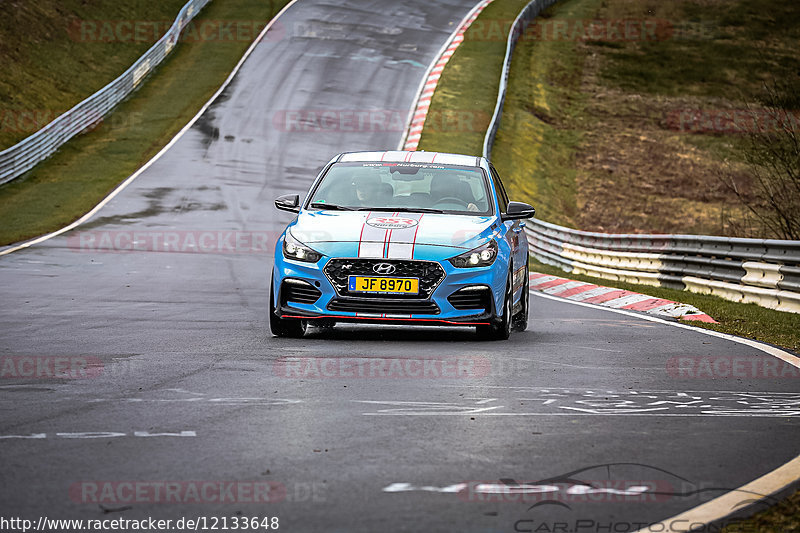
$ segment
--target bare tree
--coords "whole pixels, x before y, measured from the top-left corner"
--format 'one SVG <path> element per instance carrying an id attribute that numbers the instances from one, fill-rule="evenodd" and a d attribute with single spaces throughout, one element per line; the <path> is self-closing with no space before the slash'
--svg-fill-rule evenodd
<path id="1" fill-rule="evenodd" d="M 794 240 L 800 239 L 800 74 L 796 73 L 764 84 L 763 91 L 760 101 L 761 107 L 747 106 L 747 122 L 743 125 L 747 135 L 742 154 L 752 180 L 753 193 L 748 195 L 734 177 L 729 176 L 723 180 L 745 206 L 764 226 L 773 237 Z"/>

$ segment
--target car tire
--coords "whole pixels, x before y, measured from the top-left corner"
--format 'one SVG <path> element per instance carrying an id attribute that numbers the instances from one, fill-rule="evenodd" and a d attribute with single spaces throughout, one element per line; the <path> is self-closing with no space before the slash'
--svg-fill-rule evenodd
<path id="1" fill-rule="evenodd" d="M 491 325 L 477 326 L 476 330 L 479 337 L 489 340 L 505 340 L 509 338 L 511 332 L 513 319 L 512 315 L 513 303 L 513 283 L 510 272 L 506 283 L 505 294 L 503 304 L 503 315 L 495 320 Z"/>
<path id="2" fill-rule="evenodd" d="M 274 301 L 274 281 L 271 282 L 270 297 L 270 312 L 269 316 L 270 324 L 270 329 L 273 335 L 279 337 L 300 338 L 305 334 L 306 328 L 306 321 L 299 319 L 284 319 L 279 317 L 275 308 Z"/>
<path id="3" fill-rule="evenodd" d="M 529 272 L 526 264 L 525 275 L 525 280 L 523 286 L 523 291 L 520 299 L 522 304 L 522 308 L 513 318 L 513 330 L 521 332 L 527 330 L 530 303 L 529 282 Z"/>

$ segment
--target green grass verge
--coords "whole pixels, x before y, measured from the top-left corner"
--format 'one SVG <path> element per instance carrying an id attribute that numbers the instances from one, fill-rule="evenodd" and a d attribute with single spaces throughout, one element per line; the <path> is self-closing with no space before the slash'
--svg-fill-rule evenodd
<path id="1" fill-rule="evenodd" d="M 172 53 L 141 86 L 139 90 L 114 110 L 97 129 L 73 139 L 54 155 L 23 176 L 0 187 L 0 244 L 8 244 L 56 230 L 75 220 L 92 208 L 117 185 L 153 156 L 188 122 L 220 86 L 251 42 L 253 34 L 250 39 L 225 40 L 195 39 L 178 43 Z M 195 19 L 198 25 L 207 20 L 269 21 L 288 0 L 269 2 L 254 2 L 250 0 L 212 1 Z"/>
<path id="2" fill-rule="evenodd" d="M 0 20 L 0 59 L 3 65 L 3 74 L 0 78 L 0 150 L 12 146 L 111 81 L 123 72 L 150 47 L 157 38 L 150 23 L 156 21 L 162 30 L 173 20 L 187 0 L 97 0 L 90 2 L 83 0 L 38 0 L 34 2 L 19 2 L 5 10 Z M 139 39 L 135 39 L 132 30 L 135 25 L 140 28 Z M 129 34 L 122 28 L 130 28 Z"/>
<path id="3" fill-rule="evenodd" d="M 567 223 L 571 221 L 569 213 L 574 213 L 574 170 L 569 170 L 570 156 L 580 138 L 575 133 L 552 124 L 552 118 L 562 113 L 576 115 L 575 103 L 581 99 L 580 91 L 573 87 L 582 63 L 576 56 L 565 52 L 574 47 L 574 43 L 542 42 L 545 48 L 537 47 L 535 59 L 532 46 L 518 46 L 513 58 L 506 104 L 492 158 L 506 185 L 515 199 L 534 203 L 539 213 L 555 223 Z M 426 122 L 418 149 L 481 155 L 486 128 L 494 110 L 510 24 L 528 1 L 510 0 L 490 4 L 465 34 L 465 39 L 446 66 L 431 102 L 430 115 L 436 117 L 465 114 L 475 118 L 468 123 L 475 128 L 449 130 Z M 590 19 L 596 10 L 597 0 L 565 1 L 564 16 Z M 556 6 L 539 16 L 550 17 Z M 561 176 L 554 180 L 556 172 Z"/>
<path id="4" fill-rule="evenodd" d="M 597 231 L 690 233 L 764 237 L 763 231 L 718 178 L 727 171 L 742 175 L 742 136 L 728 131 L 679 131 L 676 120 L 681 110 L 700 109 L 710 111 L 741 108 L 753 102 L 763 83 L 786 72 L 800 70 L 796 44 L 800 34 L 800 5 L 792 0 L 770 0 L 757 6 L 747 0 L 719 3 L 702 0 L 638 3 L 625 0 L 562 0 L 540 16 L 537 25 L 545 30 L 519 42 L 513 58 L 505 107 L 491 158 L 513 196 L 536 206 L 540 217 L 553 223 Z M 658 23 L 658 39 L 604 40 L 553 38 L 553 28 L 566 23 L 567 35 L 585 20 L 644 20 Z M 480 82 L 460 74 L 461 62 L 469 62 L 474 73 L 494 73 L 494 66 L 485 63 L 491 59 L 477 55 L 463 60 L 457 52 L 440 83 L 451 98 L 440 100 L 440 114 L 467 105 L 477 106 L 473 100 L 460 99 L 450 88 Z M 470 135 L 442 142 L 436 137 L 425 149 L 476 151 Z M 643 208 L 634 214 L 628 207 L 632 203 Z M 478 99 L 482 90 L 471 93 Z"/>
<path id="5" fill-rule="evenodd" d="M 427 122 L 421 136 L 418 150 L 424 150 L 468 154 L 478 156 L 482 155 L 483 138 L 494 109 L 505 52 L 508 27 L 529 0 L 507 0 L 494 2 L 487 7 L 465 33 L 464 40 L 450 59 L 438 84 L 429 109 L 429 117 L 465 116 L 472 119 L 458 122 L 455 126 L 449 127 L 441 122 Z"/>
<path id="6" fill-rule="evenodd" d="M 763 83 L 787 71 L 797 72 L 800 67 L 800 56 L 797 52 L 797 43 L 800 38 L 800 8 L 795 0 L 761 0 L 756 3 L 749 0 L 714 2 L 695 0 L 679 0 L 668 3 L 668 16 L 675 22 L 673 37 L 660 40 L 625 43 L 617 49 L 608 49 L 604 52 L 609 60 L 602 72 L 602 76 L 609 84 L 632 91 L 673 96 L 693 95 L 726 99 L 749 99 L 759 92 Z M 626 7 L 621 0 L 611 0 L 609 4 L 618 4 L 618 10 Z"/>
<path id="7" fill-rule="evenodd" d="M 574 227 L 577 208 L 576 197 L 576 172 L 573 156 L 581 141 L 581 130 L 574 125 L 580 118 L 587 97 L 580 89 L 584 58 L 577 50 L 579 43 L 569 40 L 521 39 L 512 60 L 504 111 L 492 152 L 492 159 L 510 194 L 517 200 L 530 203 L 536 207 L 538 217 L 557 224 Z M 557 3 L 539 16 L 545 28 L 552 17 L 582 20 L 593 19 L 598 9 L 598 0 L 571 0 Z"/>
<path id="8" fill-rule="evenodd" d="M 727 526 L 722 529 L 721 533 L 800 533 L 800 490 L 776 505 L 758 513 L 747 519 Z"/>

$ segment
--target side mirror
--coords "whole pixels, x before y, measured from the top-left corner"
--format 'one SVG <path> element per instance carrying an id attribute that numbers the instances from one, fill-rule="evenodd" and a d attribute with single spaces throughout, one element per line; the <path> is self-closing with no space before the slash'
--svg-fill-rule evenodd
<path id="1" fill-rule="evenodd" d="M 299 195 L 295 194 L 289 194 L 287 195 L 283 195 L 277 198 L 274 202 L 277 209 L 296 213 L 300 211 L 299 205 L 300 203 Z"/>
<path id="2" fill-rule="evenodd" d="M 501 215 L 502 220 L 510 220 L 527 219 L 532 218 L 535 214 L 535 209 L 529 204 L 520 202 L 510 201 L 507 207 L 506 212 Z"/>

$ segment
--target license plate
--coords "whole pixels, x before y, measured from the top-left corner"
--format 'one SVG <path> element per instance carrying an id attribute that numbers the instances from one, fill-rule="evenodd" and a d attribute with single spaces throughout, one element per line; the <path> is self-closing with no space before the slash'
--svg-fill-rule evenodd
<path id="1" fill-rule="evenodd" d="M 419 294 L 419 282 L 417 278 L 401 278 L 349 276 L 348 285 L 348 291 L 353 292 L 379 293 L 396 294 Z"/>

